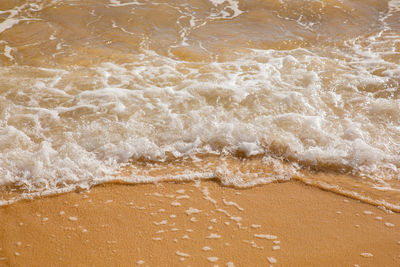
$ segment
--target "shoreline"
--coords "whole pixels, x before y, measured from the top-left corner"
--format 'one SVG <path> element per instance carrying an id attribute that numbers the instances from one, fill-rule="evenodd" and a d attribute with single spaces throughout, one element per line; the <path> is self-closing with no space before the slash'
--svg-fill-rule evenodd
<path id="1" fill-rule="evenodd" d="M 127 185 L 123 184 L 106 184 L 97 186 L 88 191 L 74 192 L 31 200 L 22 201 L 0 208 L 1 237 L 0 266 L 108 266 L 112 265 L 121 266 L 199 266 L 203 265 L 242 266 L 250 263 L 254 266 L 272 265 L 277 266 L 344 266 L 394 266 L 400 264 L 400 214 L 385 211 L 371 205 L 294 181 L 276 183 L 245 189 L 224 187 L 213 181 L 197 181 L 190 183 L 165 182 L 154 184 Z"/>

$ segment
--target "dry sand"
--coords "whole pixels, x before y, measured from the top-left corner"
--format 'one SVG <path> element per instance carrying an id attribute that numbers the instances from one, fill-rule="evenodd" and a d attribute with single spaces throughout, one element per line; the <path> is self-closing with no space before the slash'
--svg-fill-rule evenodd
<path id="1" fill-rule="evenodd" d="M 193 183 L 166 183 L 139 185 L 125 185 L 113 184 L 98 186 L 87 192 L 76 192 L 29 201 L 23 201 L 0 208 L 0 266 L 190 266 L 357 266 L 400 266 L 400 216 L 367 204 L 296 182 L 277 183 L 241 190 L 224 187 L 213 181 Z"/>

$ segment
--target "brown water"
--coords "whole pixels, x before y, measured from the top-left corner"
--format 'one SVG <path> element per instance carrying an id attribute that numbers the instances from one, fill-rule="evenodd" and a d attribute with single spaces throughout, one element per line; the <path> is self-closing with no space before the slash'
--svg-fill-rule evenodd
<path id="1" fill-rule="evenodd" d="M 163 180 L 219 179 L 225 185 L 244 187 L 294 179 L 396 210 L 400 207 L 400 1 L 365 0 L 273 1 L 249 0 L 157 1 L 89 0 L 17 1 L 1 0 L 0 8 L 0 182 L 5 200 L 68 191 L 114 180 L 136 183 Z"/>

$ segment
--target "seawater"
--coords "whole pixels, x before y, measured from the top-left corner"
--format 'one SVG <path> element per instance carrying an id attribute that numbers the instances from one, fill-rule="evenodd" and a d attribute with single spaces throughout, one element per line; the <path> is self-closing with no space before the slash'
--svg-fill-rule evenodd
<path id="1" fill-rule="evenodd" d="M 3 206 L 18 199 L 69 191 L 111 181 L 138 183 L 171 180 L 217 179 L 224 185 L 246 187 L 294 179 L 395 210 L 400 210 L 400 1 L 396 0 L 201 0 L 136 1 L 124 0 L 2 0 L 0 4 L 0 182 Z"/>

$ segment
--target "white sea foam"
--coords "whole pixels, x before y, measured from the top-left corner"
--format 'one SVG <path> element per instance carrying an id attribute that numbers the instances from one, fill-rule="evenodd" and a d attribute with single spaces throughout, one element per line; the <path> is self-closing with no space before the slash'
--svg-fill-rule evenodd
<path id="1" fill-rule="evenodd" d="M 360 254 L 362 257 L 369 258 L 373 257 L 373 254 L 372 253 L 364 252 Z"/>
<path id="2" fill-rule="evenodd" d="M 189 215 L 202 212 L 201 210 L 191 207 L 189 209 L 185 211 L 187 215 Z"/>
<path id="3" fill-rule="evenodd" d="M 220 259 L 217 257 L 207 257 L 207 260 L 211 262 L 216 262 Z"/>
<path id="4" fill-rule="evenodd" d="M 61 71 L 36 70 L 55 75 L 49 79 L 28 77 L 27 83 L 19 93 L 30 98 L 30 106 L 10 101 L 4 94 L 0 99 L 3 109 L 0 143 L 2 157 L 0 161 L 1 184 L 17 183 L 30 189 L 53 190 L 59 185 L 63 187 L 88 186 L 109 179 L 119 162 L 125 162 L 129 159 L 142 157 L 154 160 L 163 160 L 167 153 L 180 157 L 201 152 L 224 153 L 242 152 L 248 156 L 272 153 L 270 146 L 278 143 L 287 155 L 305 163 L 337 164 L 350 167 L 357 171 L 376 177 L 390 171 L 398 174 L 400 142 L 400 129 L 393 123 L 400 119 L 400 102 L 396 99 L 382 99 L 358 92 L 358 87 L 373 76 L 369 72 L 357 73 L 357 78 L 349 72 L 333 81 L 324 81 L 320 74 L 322 69 L 328 70 L 346 68 L 345 62 L 323 58 L 303 49 L 291 51 L 255 51 L 237 61 L 208 64 L 198 64 L 193 67 L 186 67 L 186 74 L 179 71 L 183 63 L 151 53 L 143 54 L 140 64 L 117 65 L 109 63 L 93 69 L 94 79 L 103 84 L 102 88 L 80 92 L 75 95 L 69 94 L 67 88 L 58 88 L 57 82 L 77 73 Z M 56 99 L 59 103 L 52 107 L 45 107 L 40 105 L 43 96 Z M 215 173 L 189 174 L 185 177 L 214 177 Z M 353 95 L 347 91 L 341 91 L 341 86 L 352 87 L 357 91 Z M 240 175 L 225 181 L 229 184 L 240 183 Z M 131 181 L 151 181 L 151 177 L 132 177 Z M 262 183 L 262 179 L 253 179 L 246 183 Z M 231 171 L 220 166 L 219 174 Z M 25 128 L 23 121 L 29 122 L 33 127 Z M 345 102 L 355 102 L 347 107 L 341 106 Z M 282 179 L 290 178 L 291 173 L 283 174 Z M 10 85 L 9 94 L 18 89 Z M 333 103 L 332 95 L 342 100 Z M 75 116 L 80 116 L 81 121 L 71 121 Z M 386 80 L 378 80 L 373 83 L 383 84 Z M 204 75 L 213 76 L 203 82 Z M 110 84 L 109 77 L 113 77 L 114 85 Z M 368 106 L 363 106 L 363 102 L 370 102 Z M 3 73 L 13 70 L 3 69 Z M 190 101 L 192 105 L 183 104 Z"/>
<path id="5" fill-rule="evenodd" d="M 216 7 L 218 7 L 224 4 L 228 4 L 223 8 L 223 10 L 218 13 L 213 13 L 210 17 L 217 18 L 233 18 L 238 16 L 244 12 L 239 8 L 239 1 L 237 0 L 210 0 L 211 3 Z"/>
<path id="6" fill-rule="evenodd" d="M 57 3 L 57 0 L 55 0 L 48 3 L 40 3 L 44 1 L 38 1 L 38 3 L 26 3 L 7 10 L 0 10 L 0 15 L 4 15 L 4 20 L 0 24 L 0 33 L 10 29 L 21 22 L 28 21 L 39 20 L 31 17 L 29 13 L 32 12 L 38 12 L 46 7 L 51 6 Z"/>
<path id="7" fill-rule="evenodd" d="M 277 236 L 268 234 L 254 234 L 254 236 L 258 238 L 272 240 L 277 239 Z"/>
<path id="8" fill-rule="evenodd" d="M 180 251 L 176 251 L 176 253 L 178 256 L 185 257 L 190 257 L 190 255 L 186 253 Z"/>
<path id="9" fill-rule="evenodd" d="M 109 0 L 110 4 L 108 5 L 111 7 L 115 7 L 128 6 L 135 5 L 133 6 L 140 5 L 141 5 L 141 3 L 137 1 L 132 1 L 120 3 L 122 2 L 118 0 Z"/>

